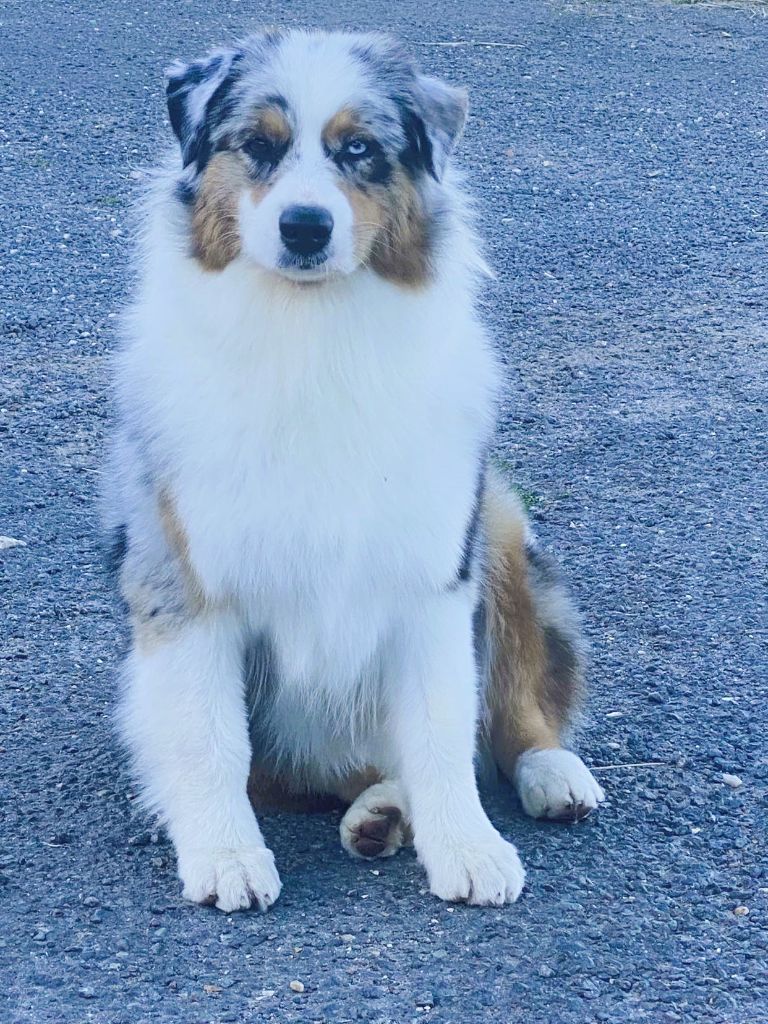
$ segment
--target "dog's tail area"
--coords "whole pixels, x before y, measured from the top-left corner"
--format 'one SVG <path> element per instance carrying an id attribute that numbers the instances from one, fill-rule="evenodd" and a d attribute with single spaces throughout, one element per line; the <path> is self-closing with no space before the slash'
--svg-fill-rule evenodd
<path id="1" fill-rule="evenodd" d="M 488 737 L 496 764 L 510 779 L 518 756 L 530 748 L 552 748 L 562 746 L 562 734 L 571 718 L 583 686 L 585 650 L 576 613 L 552 559 L 537 547 L 523 504 L 496 473 L 490 473 L 484 503 L 488 567 L 486 618 L 489 664 L 489 683 L 487 695 L 487 719 Z"/>

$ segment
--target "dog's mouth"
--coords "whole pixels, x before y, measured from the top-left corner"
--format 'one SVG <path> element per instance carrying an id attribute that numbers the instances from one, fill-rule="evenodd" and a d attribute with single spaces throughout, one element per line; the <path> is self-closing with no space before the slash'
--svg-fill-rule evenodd
<path id="1" fill-rule="evenodd" d="M 295 255 L 285 254 L 280 258 L 277 269 L 280 274 L 292 280 L 302 282 L 308 282 L 325 280 L 333 275 L 333 271 L 329 263 L 328 254 L 324 252 L 310 255 Z"/>

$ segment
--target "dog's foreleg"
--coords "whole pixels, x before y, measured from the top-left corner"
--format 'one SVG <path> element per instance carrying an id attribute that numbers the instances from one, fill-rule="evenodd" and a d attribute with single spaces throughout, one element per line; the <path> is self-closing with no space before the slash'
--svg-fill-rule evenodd
<path id="1" fill-rule="evenodd" d="M 244 697 L 242 634 L 234 615 L 221 611 L 207 611 L 192 620 L 176 626 L 171 634 L 139 632 L 127 662 L 121 724 L 126 739 L 133 752 L 146 803 L 159 812 L 175 845 L 185 898 L 198 902 L 213 902 L 227 913 L 256 904 L 264 910 L 279 896 L 280 882 L 272 854 L 266 847 L 246 793 L 251 754 Z"/>
<path id="2" fill-rule="evenodd" d="M 524 882 L 524 872 L 514 846 L 504 840 L 489 821 L 481 805 L 474 772 L 474 759 L 478 703 L 472 627 L 472 595 L 464 588 L 433 597 L 411 623 L 405 624 L 397 637 L 388 691 L 391 695 L 390 720 L 399 781 L 407 798 L 417 854 L 427 871 L 432 893 L 444 899 L 497 905 L 516 900 Z"/>

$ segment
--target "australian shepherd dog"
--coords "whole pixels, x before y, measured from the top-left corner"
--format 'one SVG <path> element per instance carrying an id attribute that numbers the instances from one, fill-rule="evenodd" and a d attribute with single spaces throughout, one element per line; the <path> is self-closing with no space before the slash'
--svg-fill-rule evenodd
<path id="1" fill-rule="evenodd" d="M 119 721 L 148 807 L 159 814 L 174 844 L 185 898 L 229 911 L 273 904 L 281 881 L 253 810 L 265 799 L 320 793 L 346 802 L 340 843 L 355 858 L 387 857 L 412 842 L 434 895 L 446 900 L 497 906 L 517 899 L 525 878 L 515 847 L 494 829 L 481 804 L 475 774 L 483 750 L 516 788 L 527 814 L 576 821 L 598 805 L 604 794 L 581 759 L 561 745 L 582 678 L 582 645 L 575 613 L 546 555 L 538 548 L 520 503 L 488 462 L 500 374 L 475 299 L 486 270 L 452 154 L 465 124 L 465 91 L 420 73 L 392 39 L 375 35 L 291 31 L 260 34 L 167 72 L 167 108 L 178 145 L 154 177 L 143 211 L 138 290 L 128 314 L 116 371 L 117 419 L 108 469 L 107 522 L 133 638 L 124 666 Z"/>

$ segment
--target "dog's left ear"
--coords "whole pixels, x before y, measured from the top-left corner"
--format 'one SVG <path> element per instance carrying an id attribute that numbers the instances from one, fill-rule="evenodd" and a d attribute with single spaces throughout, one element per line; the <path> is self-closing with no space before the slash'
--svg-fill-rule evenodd
<path id="1" fill-rule="evenodd" d="M 465 89 L 452 86 L 436 78 L 418 74 L 413 95 L 413 117 L 410 124 L 405 127 L 426 170 L 437 180 L 441 180 L 447 163 L 461 136 L 466 121 L 468 106 L 468 96 Z"/>
<path id="2" fill-rule="evenodd" d="M 206 59 L 187 64 L 177 60 L 166 72 L 166 95 L 170 123 L 180 143 L 184 167 L 195 161 L 201 171 L 210 156 L 210 119 L 215 107 L 220 107 L 237 76 L 237 67 L 243 55 L 234 50 L 216 52 Z"/>

